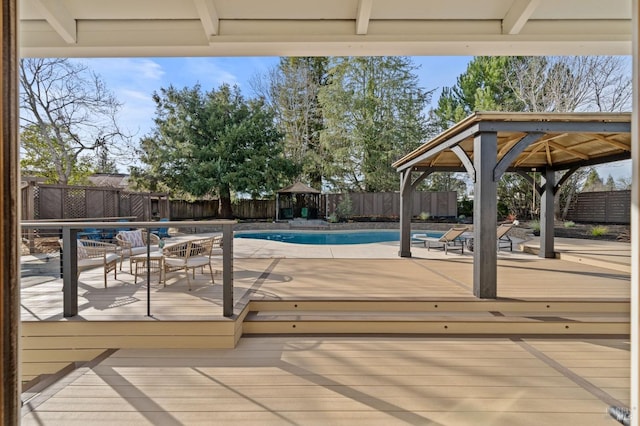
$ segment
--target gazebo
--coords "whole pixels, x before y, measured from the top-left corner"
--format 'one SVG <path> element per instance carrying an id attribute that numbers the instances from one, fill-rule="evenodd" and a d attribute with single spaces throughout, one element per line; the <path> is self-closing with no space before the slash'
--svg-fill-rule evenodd
<path id="1" fill-rule="evenodd" d="M 319 209 L 321 192 L 300 182 L 299 181 L 276 192 L 276 221 L 283 219 L 285 220 L 297 218 L 312 219 L 317 219 Z"/>
<path id="2" fill-rule="evenodd" d="M 516 172 L 533 184 L 541 198 L 540 233 L 540 257 L 554 258 L 554 197 L 560 186 L 580 167 L 607 163 L 631 158 L 631 113 L 527 113 L 479 112 L 471 115 L 392 164 L 401 175 L 400 226 L 401 234 L 399 257 L 411 257 L 411 195 L 420 182 L 433 172 L 467 172 L 474 186 L 473 236 L 474 240 L 473 267 L 473 293 L 478 298 L 497 298 L 497 264 L 496 241 L 497 206 L 497 183 L 505 172 Z M 543 185 L 538 185 L 526 172 L 540 172 L 543 178 Z M 556 172 L 562 173 L 556 183 Z"/>

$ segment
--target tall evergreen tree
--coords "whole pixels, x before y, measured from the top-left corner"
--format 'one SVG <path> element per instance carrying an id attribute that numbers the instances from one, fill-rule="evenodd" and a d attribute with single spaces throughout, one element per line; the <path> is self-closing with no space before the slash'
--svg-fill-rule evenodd
<path id="1" fill-rule="evenodd" d="M 426 120 L 423 112 L 432 94 L 419 87 L 414 65 L 406 57 L 339 57 L 331 59 L 328 83 L 321 88 L 319 98 L 323 112 L 325 126 L 321 133 L 321 141 L 327 158 L 326 177 L 331 186 L 339 190 L 372 191 L 383 191 L 396 190 L 398 185 L 397 172 L 390 167 L 394 161 L 419 145 L 427 135 Z"/>
<path id="2" fill-rule="evenodd" d="M 282 156 L 282 135 L 276 128 L 271 110 L 265 107 L 263 100 L 245 100 L 237 87 L 222 85 L 219 89 L 204 93 L 199 86 L 180 90 L 170 87 L 154 94 L 153 98 L 156 104 L 155 128 L 152 134 L 141 141 L 141 160 L 146 167 L 132 169 L 132 177 L 134 181 L 150 189 L 167 188 L 173 192 L 199 197 L 217 195 L 220 200 L 220 217 L 232 218 L 231 193 L 247 193 L 256 196 L 276 190 L 295 172 L 291 163 Z"/>
<path id="3" fill-rule="evenodd" d="M 326 84 L 328 57 L 281 57 L 276 69 L 271 74 L 268 84 L 269 97 L 276 112 L 279 123 L 285 135 L 284 154 L 299 166 L 300 173 L 297 179 L 307 183 L 318 190 L 322 190 L 324 163 L 324 155 L 320 141 L 320 133 L 324 125 L 322 108 L 317 97 L 321 87 Z"/>

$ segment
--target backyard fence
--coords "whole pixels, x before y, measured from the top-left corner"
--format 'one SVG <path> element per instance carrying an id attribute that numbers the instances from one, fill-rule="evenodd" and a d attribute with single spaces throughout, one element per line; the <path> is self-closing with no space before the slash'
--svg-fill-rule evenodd
<path id="1" fill-rule="evenodd" d="M 88 186 L 49 185 L 30 181 L 23 184 L 22 189 L 22 220 L 66 219 L 83 218 L 124 217 L 133 217 L 140 221 L 148 221 L 155 217 L 169 217 L 169 208 L 167 196 L 163 194 L 141 193 L 130 192 L 115 188 Z"/>
<path id="2" fill-rule="evenodd" d="M 631 202 L 631 191 L 599 191 L 597 192 L 583 192 L 578 194 L 576 201 L 570 208 L 567 215 L 567 219 L 575 222 L 592 223 L 630 224 Z"/>
<path id="3" fill-rule="evenodd" d="M 345 196 L 351 197 L 351 216 L 374 217 L 398 218 L 400 214 L 400 192 L 381 192 L 379 193 L 360 193 L 338 194 L 329 194 L 323 195 L 326 205 L 327 215 L 334 213 Z M 422 213 L 426 213 L 431 217 L 457 217 L 457 192 L 437 192 L 415 191 L 412 195 L 412 216 L 418 216 Z"/>
<path id="4" fill-rule="evenodd" d="M 42 184 L 34 181 L 24 182 L 22 188 L 22 220 L 29 220 L 123 217 L 133 217 L 140 222 L 160 218 L 169 218 L 173 220 L 181 220 L 218 219 L 219 200 L 200 200 L 191 202 L 182 200 L 168 200 L 167 194 L 137 193 L 111 187 L 55 185 Z M 395 219 L 399 218 L 400 196 L 398 192 L 327 194 L 321 195 L 318 217 L 322 218 L 332 214 L 345 196 L 350 196 L 352 209 L 347 216 Z M 412 196 L 412 216 L 419 216 L 422 212 L 432 217 L 457 217 L 457 200 L 455 192 L 414 192 Z M 237 219 L 260 220 L 275 220 L 276 200 L 263 200 L 241 199 L 234 202 L 232 207 L 234 215 Z"/>

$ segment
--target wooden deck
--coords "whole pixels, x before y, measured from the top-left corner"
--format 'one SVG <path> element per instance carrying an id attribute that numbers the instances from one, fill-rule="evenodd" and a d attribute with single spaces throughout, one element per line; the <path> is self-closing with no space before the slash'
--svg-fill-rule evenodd
<path id="1" fill-rule="evenodd" d="M 312 257 L 318 254 L 303 248 L 289 257 L 277 257 L 276 249 L 239 246 L 234 260 L 235 318 L 222 318 L 221 285 L 198 275 L 191 293 L 178 273 L 170 277 L 165 288 L 153 276 L 150 290 L 152 317 L 147 316 L 147 288 L 124 271 L 104 290 L 101 273 L 85 272 L 80 276 L 80 316 L 63 319 L 61 281 L 53 276 L 23 277 L 23 375 L 36 374 L 31 365 L 47 369 L 49 374 L 65 369 L 66 376 L 46 389 L 47 379 L 29 384 L 23 424 L 221 424 L 372 424 L 611 425 L 614 421 L 605 413 L 609 405 L 629 406 L 629 341 L 628 336 L 630 275 L 622 266 L 610 269 L 591 265 L 583 252 L 577 260 L 543 259 L 518 253 L 500 253 L 498 272 L 498 301 L 479 301 L 472 296 L 472 257 L 415 249 L 413 259 L 393 257 L 395 248 L 383 247 L 385 254 L 377 255 L 363 248 L 360 257 L 345 258 L 337 247 L 332 254 L 343 258 Z M 260 250 L 275 257 L 255 257 Z"/>
<path id="2" fill-rule="evenodd" d="M 122 349 L 89 367 L 80 368 L 41 394 L 30 394 L 24 408 L 23 425 L 71 425 L 104 424 L 159 425 L 239 424 L 272 425 L 449 425 L 536 426 L 595 425 L 610 426 L 616 423 L 606 414 L 607 407 L 627 405 L 629 400 L 629 342 L 620 340 L 563 339 L 356 337 L 292 337 L 243 338 L 236 349 L 202 350 L 156 350 Z"/>

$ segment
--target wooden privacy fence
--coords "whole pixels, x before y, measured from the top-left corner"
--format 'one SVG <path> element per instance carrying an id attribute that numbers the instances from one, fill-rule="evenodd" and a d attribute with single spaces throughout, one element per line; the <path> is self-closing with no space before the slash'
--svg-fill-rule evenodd
<path id="1" fill-rule="evenodd" d="M 368 217 L 377 216 L 389 218 L 397 218 L 400 214 L 400 192 L 382 192 L 378 193 L 360 193 L 338 194 L 329 194 L 323 195 L 326 204 L 327 216 L 335 212 L 338 206 L 345 196 L 350 196 L 352 205 L 351 216 L 363 216 Z M 457 192 L 429 192 L 415 191 L 412 195 L 412 216 L 418 216 L 422 213 L 426 213 L 431 217 L 457 217 Z"/>
<path id="2" fill-rule="evenodd" d="M 115 188 L 86 186 L 47 185 L 31 181 L 22 185 L 22 220 L 29 220 L 120 217 L 134 217 L 138 220 L 147 221 L 155 217 L 169 217 L 169 208 L 167 196 L 163 194 L 141 193 L 130 192 Z"/>
<path id="3" fill-rule="evenodd" d="M 595 223 L 630 224 L 631 202 L 631 191 L 600 191 L 598 192 L 587 192 L 579 193 L 575 202 L 570 208 L 567 215 L 567 219 L 577 222 Z"/>
<path id="4" fill-rule="evenodd" d="M 171 219 L 176 220 L 212 218 L 218 218 L 219 200 L 198 200 L 193 202 L 181 200 L 170 200 Z M 275 200 L 260 200 L 242 199 L 234 202 L 232 206 L 234 217 L 238 219 L 275 219 Z"/>

